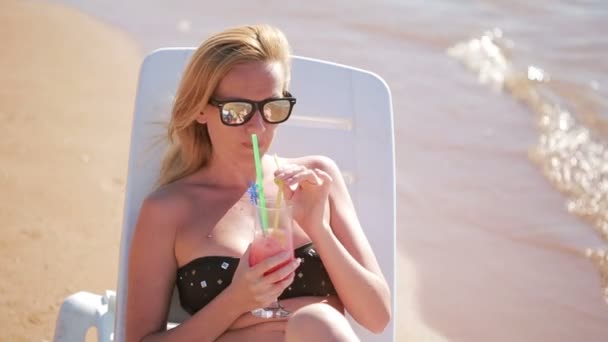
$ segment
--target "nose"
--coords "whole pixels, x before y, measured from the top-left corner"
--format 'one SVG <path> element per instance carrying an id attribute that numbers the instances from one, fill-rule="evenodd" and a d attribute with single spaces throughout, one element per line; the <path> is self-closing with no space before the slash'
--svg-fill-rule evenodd
<path id="1" fill-rule="evenodd" d="M 248 134 L 257 134 L 262 133 L 267 129 L 266 124 L 266 123 L 263 119 L 260 110 L 256 108 L 252 118 L 245 124 Z"/>

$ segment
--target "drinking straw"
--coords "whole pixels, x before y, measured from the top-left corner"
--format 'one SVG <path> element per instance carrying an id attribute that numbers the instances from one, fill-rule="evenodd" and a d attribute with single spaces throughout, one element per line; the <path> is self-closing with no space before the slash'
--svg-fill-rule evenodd
<path id="1" fill-rule="evenodd" d="M 252 134 L 251 136 L 254 155 L 254 159 L 256 172 L 256 181 L 259 191 L 259 201 L 260 213 L 262 224 L 262 228 L 265 234 L 268 227 L 268 222 L 266 208 L 266 204 L 264 192 L 263 181 L 263 172 L 260 157 L 259 146 L 257 136 L 256 134 Z"/>
<path id="2" fill-rule="evenodd" d="M 283 196 L 283 192 L 282 188 L 283 182 L 280 180 L 274 180 L 278 187 L 278 190 L 276 202 L 276 210 L 273 225 L 274 228 L 278 228 L 281 205 L 282 198 Z M 280 167 L 277 155 L 275 154 L 273 155 L 274 159 L 277 169 Z"/>

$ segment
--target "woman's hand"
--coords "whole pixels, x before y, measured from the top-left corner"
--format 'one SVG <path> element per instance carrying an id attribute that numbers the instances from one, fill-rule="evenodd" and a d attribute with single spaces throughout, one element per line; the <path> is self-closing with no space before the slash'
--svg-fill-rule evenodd
<path id="1" fill-rule="evenodd" d="M 289 164 L 281 167 L 275 171 L 275 182 L 281 186 L 286 198 L 293 206 L 294 218 L 303 229 L 308 233 L 313 229 L 317 229 L 323 226 L 323 220 L 325 216 L 326 205 L 333 180 L 331 176 L 323 170 L 317 168 L 311 169 L 299 164 Z"/>
<path id="2" fill-rule="evenodd" d="M 251 243 L 242 257 L 236 270 L 232 281 L 230 285 L 227 289 L 235 302 L 245 312 L 258 308 L 269 306 L 293 281 L 294 277 L 294 272 L 300 264 L 300 259 L 292 259 L 293 251 L 287 252 L 282 252 L 274 256 L 268 258 L 253 266 L 249 266 L 249 258 L 251 247 Z M 271 273 L 263 275 L 272 269 L 283 264 L 285 264 Z"/>

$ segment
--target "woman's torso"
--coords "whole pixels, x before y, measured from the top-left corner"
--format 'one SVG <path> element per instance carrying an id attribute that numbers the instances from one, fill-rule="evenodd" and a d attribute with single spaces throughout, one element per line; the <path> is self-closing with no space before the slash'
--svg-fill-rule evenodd
<path id="1" fill-rule="evenodd" d="M 182 270 L 194 261 L 200 260 L 206 257 L 228 257 L 236 260 L 240 258 L 253 238 L 253 212 L 246 189 L 219 187 L 187 177 L 173 185 L 171 191 L 178 193 L 180 197 L 187 196 L 188 208 L 180 226 L 176 230 L 174 250 L 178 270 Z M 342 304 L 333 290 L 332 295 L 324 295 L 324 299 L 316 296 L 310 296 L 288 299 L 281 302 L 287 305 L 294 303 L 294 309 L 308 304 L 324 301 L 343 312 Z M 297 247 L 309 244 L 311 240 L 295 221 L 293 233 L 293 245 Z M 245 314 L 232 326 L 241 328 L 265 323 L 267 320 L 256 318 L 251 315 Z M 276 195 L 278 189 L 270 174 L 264 181 L 266 198 L 273 199 Z M 178 281 L 179 273 L 175 279 Z M 198 283 L 193 285 L 202 285 Z"/>

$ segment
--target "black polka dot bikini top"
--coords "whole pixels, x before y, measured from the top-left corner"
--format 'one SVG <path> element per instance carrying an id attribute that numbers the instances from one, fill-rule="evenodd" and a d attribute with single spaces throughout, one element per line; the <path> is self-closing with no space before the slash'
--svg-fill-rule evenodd
<path id="1" fill-rule="evenodd" d="M 230 285 L 240 259 L 226 256 L 206 256 L 195 259 L 178 269 L 176 280 L 181 306 L 192 315 L 206 305 Z M 294 250 L 295 257 L 303 259 L 295 274 L 294 281 L 281 295 L 278 299 L 284 299 L 303 296 L 328 296 L 337 294 L 329 276 L 311 242 Z"/>

